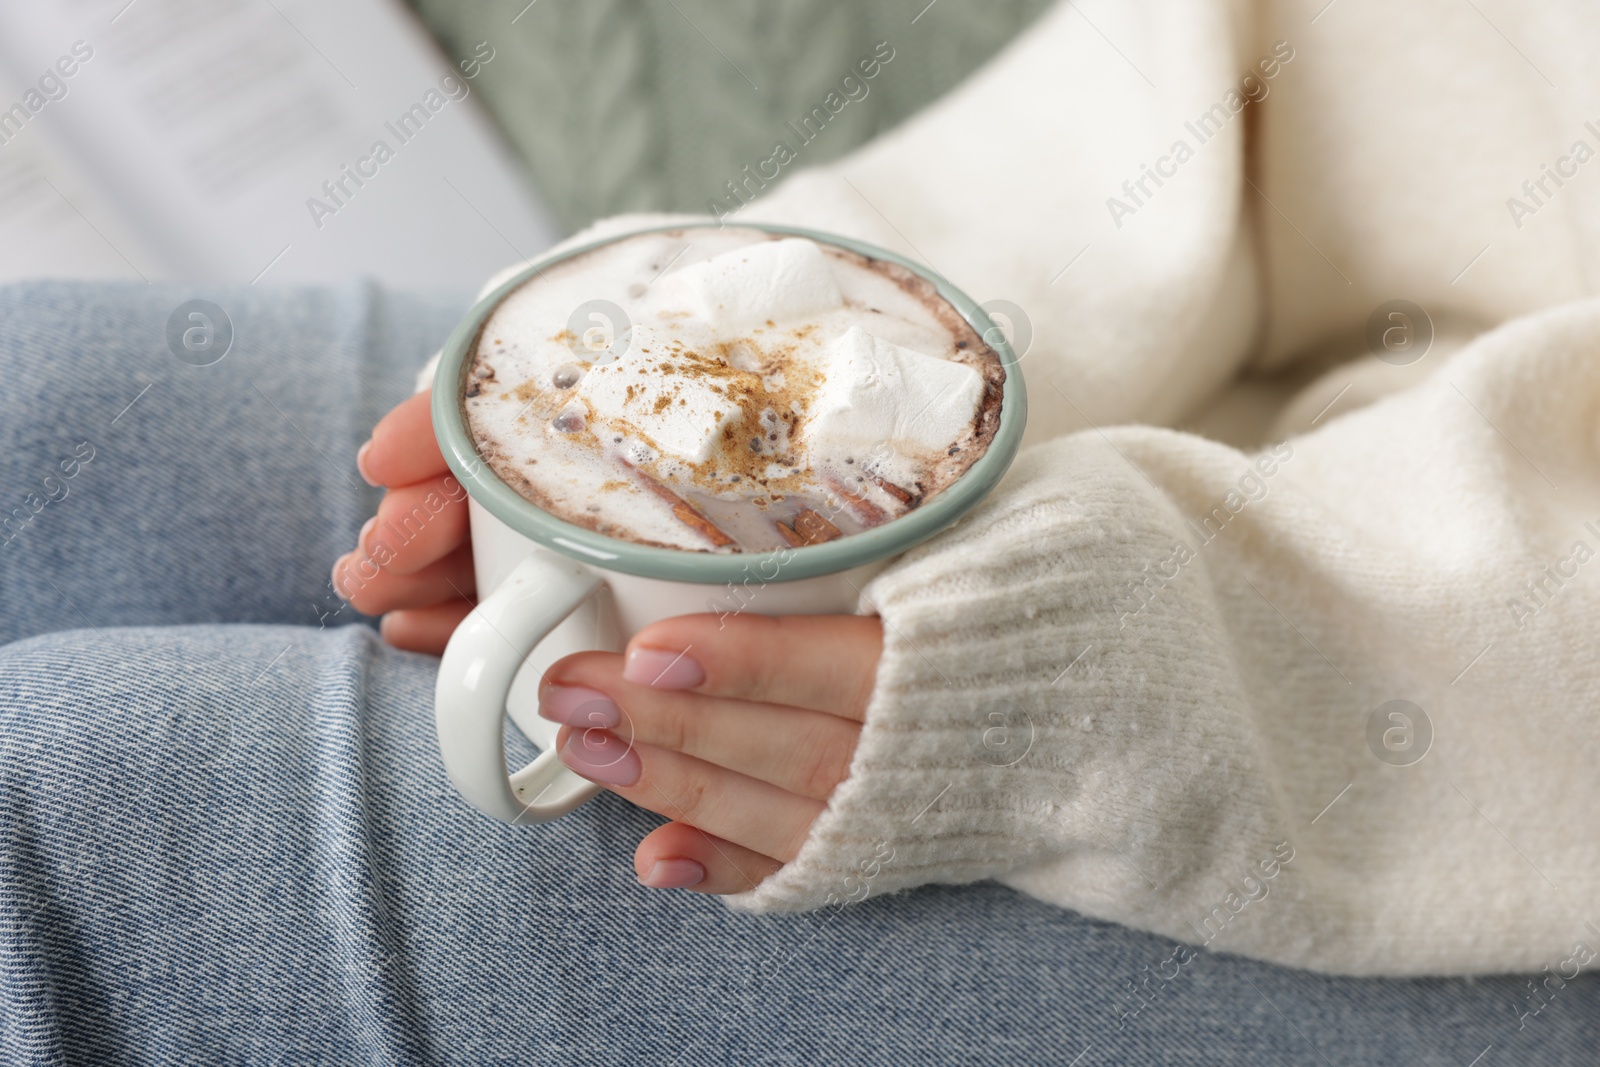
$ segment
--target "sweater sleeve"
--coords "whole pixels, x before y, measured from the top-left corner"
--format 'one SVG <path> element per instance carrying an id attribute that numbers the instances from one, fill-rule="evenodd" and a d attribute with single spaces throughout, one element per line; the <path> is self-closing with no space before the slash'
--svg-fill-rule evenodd
<path id="1" fill-rule="evenodd" d="M 1592 648 L 1600 617 L 1600 486 L 1594 421 L 1600 397 L 1600 300 L 1533 315 L 1487 335 L 1448 362 L 1425 384 L 1252 455 L 1167 429 L 1131 428 L 1073 434 L 1026 451 L 994 495 L 949 533 L 913 551 L 863 589 L 861 609 L 882 614 L 885 648 L 854 763 L 794 861 L 731 904 L 753 912 L 822 908 L 925 883 L 994 879 L 1046 901 L 1178 939 L 1292 965 L 1350 974 L 1433 974 L 1576 968 L 1593 960 L 1600 935 L 1587 919 L 1600 869 L 1593 813 L 1600 803 L 1593 713 L 1600 691 Z"/>

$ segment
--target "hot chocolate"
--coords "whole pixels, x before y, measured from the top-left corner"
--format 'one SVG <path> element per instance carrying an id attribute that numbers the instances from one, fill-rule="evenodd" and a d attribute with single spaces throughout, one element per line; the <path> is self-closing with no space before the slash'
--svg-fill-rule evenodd
<path id="1" fill-rule="evenodd" d="M 756 552 L 833 540 L 891 521 L 947 488 L 983 454 L 998 427 L 1005 374 L 999 356 L 926 279 L 900 265 L 807 239 L 732 227 L 667 231 L 630 236 L 546 268 L 505 297 L 485 321 L 460 383 L 464 420 L 481 456 L 499 478 L 540 508 L 566 521 L 627 541 L 693 551 Z"/>

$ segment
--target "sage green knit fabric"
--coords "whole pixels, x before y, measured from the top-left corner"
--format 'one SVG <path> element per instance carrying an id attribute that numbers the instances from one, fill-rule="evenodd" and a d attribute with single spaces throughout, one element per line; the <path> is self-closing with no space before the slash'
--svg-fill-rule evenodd
<path id="1" fill-rule="evenodd" d="M 1046 0 L 850 0 L 533 0 L 409 0 L 453 63 L 494 51 L 471 84 L 523 162 L 540 192 L 569 231 L 601 216 L 629 210 L 710 212 L 713 200 L 735 207 L 726 183 L 737 180 L 754 189 L 743 168 L 783 173 L 838 157 L 936 98 L 989 58 L 1045 8 Z M 858 64 L 892 53 L 869 80 Z M 777 142 L 786 143 L 795 158 L 771 162 Z M 979 129 L 967 149 L 983 150 Z"/>

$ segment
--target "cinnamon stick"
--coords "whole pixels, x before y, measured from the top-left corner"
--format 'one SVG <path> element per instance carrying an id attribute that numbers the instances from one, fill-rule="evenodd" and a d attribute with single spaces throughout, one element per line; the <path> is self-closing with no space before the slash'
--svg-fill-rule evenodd
<path id="1" fill-rule="evenodd" d="M 874 483 L 904 504 L 910 505 L 914 499 L 913 493 L 875 474 L 868 472 L 867 477 Z"/>
<path id="2" fill-rule="evenodd" d="M 618 461 L 633 473 L 647 489 L 669 504 L 675 517 L 720 548 L 735 544 L 734 539 L 722 530 L 691 504 L 659 481 L 624 458 L 618 457 Z"/>
<path id="3" fill-rule="evenodd" d="M 843 499 L 850 506 L 865 527 L 874 527 L 887 521 L 889 517 L 882 509 L 862 495 L 846 487 L 835 478 L 830 476 L 823 478 L 827 487 Z"/>
<path id="4" fill-rule="evenodd" d="M 840 530 L 820 514 L 810 509 L 804 509 L 796 515 L 791 524 L 777 520 L 776 525 L 781 535 L 791 547 L 803 547 L 810 544 L 820 544 L 843 536 Z"/>

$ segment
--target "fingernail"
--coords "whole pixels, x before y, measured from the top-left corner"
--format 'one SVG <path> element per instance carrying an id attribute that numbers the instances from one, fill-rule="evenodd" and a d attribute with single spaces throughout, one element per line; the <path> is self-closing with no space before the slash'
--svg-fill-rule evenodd
<path id="1" fill-rule="evenodd" d="M 678 652 L 646 648 L 634 649 L 627 655 L 622 677 L 629 682 L 665 689 L 683 689 L 695 687 L 705 682 L 705 673 L 701 666 L 684 651 Z"/>
<path id="2" fill-rule="evenodd" d="M 380 483 L 367 472 L 365 464 L 366 458 L 374 442 L 370 438 L 359 448 L 356 457 L 356 464 L 361 475 L 368 484 L 374 487 L 379 487 Z"/>
<path id="3" fill-rule="evenodd" d="M 540 695 L 539 715 L 554 722 L 577 727 L 608 728 L 619 726 L 622 720 L 621 709 L 603 693 L 586 687 L 550 685 Z"/>
<path id="4" fill-rule="evenodd" d="M 639 779 L 642 768 L 636 752 L 628 745 L 613 735 L 601 729 L 582 729 L 572 731 L 558 753 L 562 762 L 579 775 L 602 784 L 629 787 Z"/>
<path id="5" fill-rule="evenodd" d="M 657 860 L 646 874 L 638 879 L 640 884 L 649 888 L 666 889 L 688 888 L 699 884 L 704 881 L 706 874 L 705 868 L 696 861 L 688 859 Z"/>
<path id="6" fill-rule="evenodd" d="M 349 593 L 345 585 L 343 573 L 344 565 L 352 554 L 348 553 L 336 559 L 331 572 L 331 582 L 336 593 L 344 600 L 349 600 Z"/>
<path id="7" fill-rule="evenodd" d="M 370 546 L 368 542 L 377 522 L 377 517 L 374 515 L 365 522 L 358 533 L 358 547 L 364 552 L 370 554 Z"/>

